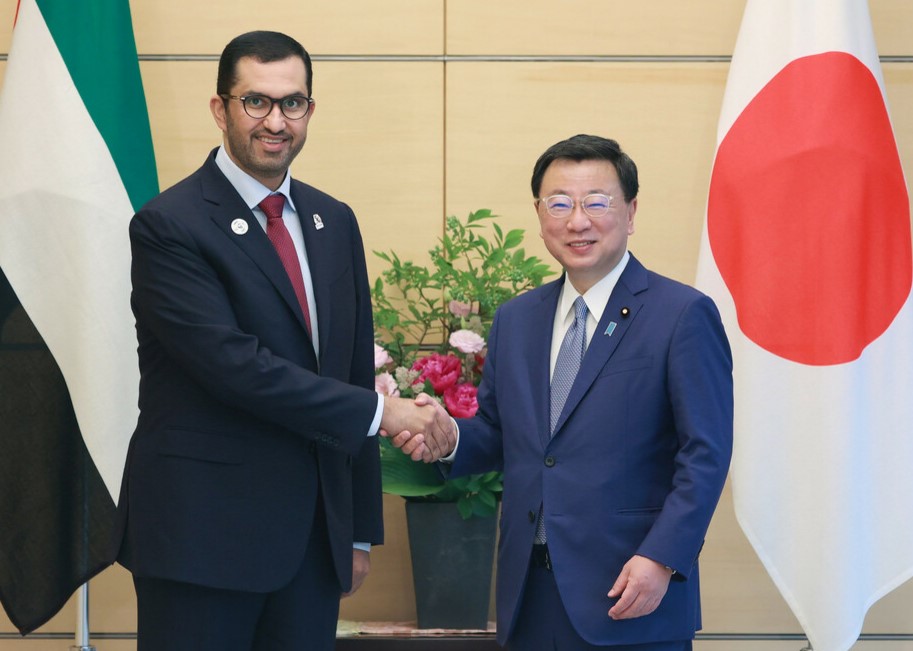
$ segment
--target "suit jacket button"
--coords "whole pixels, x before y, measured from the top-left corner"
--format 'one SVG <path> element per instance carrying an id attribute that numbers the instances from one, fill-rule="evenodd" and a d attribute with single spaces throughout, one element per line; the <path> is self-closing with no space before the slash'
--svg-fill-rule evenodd
<path id="1" fill-rule="evenodd" d="M 556 462 L 555 458 L 551 455 L 549 455 L 544 459 L 545 466 L 550 468 L 554 466 Z"/>
<path id="2" fill-rule="evenodd" d="M 528 518 L 530 523 L 534 523 L 536 520 L 536 514 L 534 511 L 530 510 L 528 513 Z"/>

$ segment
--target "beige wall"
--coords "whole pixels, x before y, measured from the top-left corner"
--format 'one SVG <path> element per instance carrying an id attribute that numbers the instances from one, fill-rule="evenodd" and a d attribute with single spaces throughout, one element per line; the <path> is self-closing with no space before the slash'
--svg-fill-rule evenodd
<path id="1" fill-rule="evenodd" d="M 549 144 L 575 133 L 592 132 L 617 138 L 640 166 L 642 191 L 632 249 L 649 267 L 687 282 L 693 282 L 720 105 L 743 2 L 735 0 L 653 0 L 644 3 L 609 0 L 385 0 L 266 0 L 257 3 L 133 0 L 134 23 L 162 188 L 193 171 L 219 138 L 208 111 L 219 51 L 234 34 L 254 28 L 279 29 L 298 37 L 315 57 L 314 93 L 318 103 L 307 144 L 292 173 L 348 201 L 359 216 L 368 250 L 394 249 L 404 257 L 422 258 L 441 231 L 443 217 L 485 207 L 503 216 L 503 226 L 528 228 L 527 249 L 547 258 L 536 232 L 528 182 L 533 161 Z M 705 633 L 800 633 L 800 628 L 752 552 L 736 522 L 728 489 L 712 526 L 703 555 Z M 386 497 L 387 544 L 373 552 L 373 573 L 363 591 L 343 603 L 342 618 L 357 620 L 412 620 L 414 609 L 402 500 Z M 907 0 L 869 0 L 880 53 L 907 59 L 884 64 L 888 96 L 903 164 L 913 171 L 913 5 Z M 128 574 L 114 567 L 92 582 L 92 628 L 100 632 L 135 631 L 134 601 Z M 905 585 L 876 604 L 866 618 L 866 633 L 913 633 L 913 585 Z M 701 650 L 799 650 L 800 642 L 699 642 Z M 0 0 L 0 53 L 7 53 L 15 0 Z M 62 649 L 64 641 L 0 641 L 0 651 Z M 73 604 L 41 630 L 48 632 L 73 630 Z M 913 642 L 870 642 L 857 644 L 858 651 L 913 649 Z M 94 641 L 104 651 L 132 650 L 133 642 Z M 382 267 L 369 252 L 369 271 L 375 276 Z M 14 630 L 0 614 L 0 633 Z"/>

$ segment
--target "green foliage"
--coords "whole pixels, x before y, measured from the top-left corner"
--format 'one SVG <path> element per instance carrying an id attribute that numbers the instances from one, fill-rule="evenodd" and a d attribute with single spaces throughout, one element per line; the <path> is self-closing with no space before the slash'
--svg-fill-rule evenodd
<path id="1" fill-rule="evenodd" d="M 414 387 L 418 373 L 410 370 L 418 358 L 434 353 L 455 355 L 461 358 L 460 384 L 478 385 L 480 378 L 477 369 L 485 351 L 475 354 L 456 351 L 449 343 L 450 334 L 460 330 L 469 330 L 487 339 L 496 308 L 526 290 L 539 286 L 553 271 L 537 257 L 528 255 L 521 246 L 525 232 L 518 228 L 504 233 L 491 211 L 483 209 L 470 214 L 465 222 L 453 216 L 447 217 L 443 236 L 429 252 L 430 267 L 403 260 L 394 252 L 373 252 L 388 264 L 372 289 L 376 341 L 391 355 L 397 387 L 401 396 L 410 397 L 421 391 L 434 395 L 430 381 Z M 502 473 L 496 472 L 445 480 L 434 466 L 413 462 L 382 438 L 381 457 L 384 491 L 413 500 L 456 502 L 463 518 L 495 513 L 502 488 Z M 391 370 L 384 366 L 378 373 Z M 447 406 L 442 396 L 435 396 Z"/>

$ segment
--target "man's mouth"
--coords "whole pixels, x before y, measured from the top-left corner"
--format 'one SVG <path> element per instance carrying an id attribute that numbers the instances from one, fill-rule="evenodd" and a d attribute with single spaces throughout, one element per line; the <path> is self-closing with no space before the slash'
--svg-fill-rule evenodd
<path id="1" fill-rule="evenodd" d="M 258 140 L 265 145 L 270 146 L 275 146 L 282 145 L 287 139 L 283 137 L 265 136 L 257 136 Z"/>

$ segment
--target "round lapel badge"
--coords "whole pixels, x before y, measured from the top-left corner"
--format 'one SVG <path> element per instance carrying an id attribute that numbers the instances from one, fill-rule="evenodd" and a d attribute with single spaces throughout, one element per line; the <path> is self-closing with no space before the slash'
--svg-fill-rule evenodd
<path id="1" fill-rule="evenodd" d="M 235 234 L 239 235 L 243 235 L 247 233 L 248 229 L 248 223 L 243 219 L 238 219 L 232 220 L 231 225 L 231 229 Z"/>

